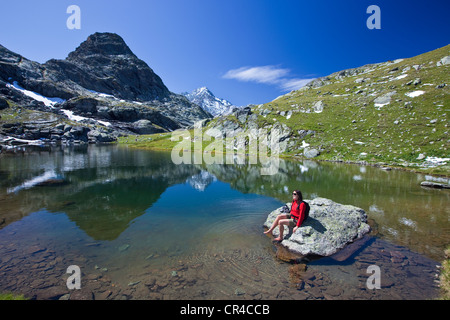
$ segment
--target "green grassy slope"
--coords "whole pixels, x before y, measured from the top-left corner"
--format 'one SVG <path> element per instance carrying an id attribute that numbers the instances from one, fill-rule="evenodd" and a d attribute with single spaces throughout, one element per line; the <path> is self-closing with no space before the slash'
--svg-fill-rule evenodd
<path id="1" fill-rule="evenodd" d="M 295 110 L 288 121 L 278 114 L 266 117 L 285 123 L 295 131 L 302 129 L 313 130 L 318 133 L 306 140 L 310 145 L 325 150 L 319 158 L 337 160 L 350 160 L 361 159 L 371 161 L 391 162 L 414 161 L 421 153 L 427 156 L 448 157 L 448 111 L 450 106 L 449 87 L 437 88 L 448 81 L 450 65 L 435 66 L 439 60 L 450 54 L 450 45 L 438 50 L 396 63 L 385 63 L 373 67 L 361 68 L 367 72 L 349 76 L 339 77 L 339 73 L 328 76 L 327 85 L 296 91 L 279 98 L 264 106 L 280 111 Z M 393 93 L 389 104 L 379 107 L 375 105 L 375 99 L 388 93 Z M 323 109 L 321 113 L 306 113 L 297 111 L 311 108 L 317 101 L 322 101 Z M 425 91 L 421 96 L 409 97 L 406 93 Z M 414 84 L 415 79 L 420 79 L 420 83 Z M 289 153 L 295 153 L 297 149 L 293 148 Z"/>
<path id="2" fill-rule="evenodd" d="M 276 123 L 286 124 L 292 132 L 284 156 L 303 156 L 305 142 L 311 148 L 319 149 L 320 153 L 315 159 L 320 160 L 346 161 L 393 165 L 419 169 L 425 165 L 427 157 L 449 158 L 448 116 L 450 107 L 449 88 L 448 84 L 450 64 L 437 63 L 450 54 L 450 44 L 442 48 L 415 57 L 386 62 L 338 72 L 317 80 L 303 88 L 280 97 L 269 103 L 252 107 L 252 111 L 256 116 L 252 121 L 260 128 L 270 128 Z M 163 148 L 169 149 L 177 143 L 169 141 L 171 135 L 159 136 L 154 135 L 155 139 L 150 140 L 146 137 L 141 137 L 136 141 L 127 142 L 140 147 Z M 207 125 L 206 130 L 227 122 L 239 122 L 234 114 L 226 117 L 216 118 Z M 424 171 L 432 173 L 449 175 L 449 166 L 446 165 Z M 303 135 L 301 130 L 312 130 L 315 134 Z M 240 125 L 244 130 L 249 128 L 249 122 Z"/>

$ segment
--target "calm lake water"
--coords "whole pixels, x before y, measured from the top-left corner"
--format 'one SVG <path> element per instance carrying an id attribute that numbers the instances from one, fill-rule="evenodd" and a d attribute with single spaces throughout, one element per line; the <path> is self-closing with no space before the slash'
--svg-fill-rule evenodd
<path id="1" fill-rule="evenodd" d="M 427 176 L 396 170 L 386 171 L 376 167 L 307 161 L 282 161 L 277 175 L 262 176 L 257 165 L 174 165 L 168 152 L 134 150 L 121 146 L 76 146 L 0 155 L 0 292 L 12 292 L 36 299 L 250 299 L 432 299 L 439 295 L 436 274 L 445 248 L 450 242 L 449 191 L 419 187 Z M 305 200 L 323 196 L 340 203 L 358 206 L 367 212 L 373 230 L 354 253 L 342 262 L 330 257 L 308 262 L 304 271 L 303 266 L 284 262 L 276 258 L 276 248 L 269 237 L 264 235 L 262 226 L 269 212 L 290 201 L 292 189 L 302 189 Z M 80 266 L 81 274 L 81 290 L 68 290 L 66 281 L 72 275 L 66 271 L 70 265 Z M 367 269 L 374 264 L 380 268 L 381 289 L 370 289 L 367 285 L 371 273 Z"/>

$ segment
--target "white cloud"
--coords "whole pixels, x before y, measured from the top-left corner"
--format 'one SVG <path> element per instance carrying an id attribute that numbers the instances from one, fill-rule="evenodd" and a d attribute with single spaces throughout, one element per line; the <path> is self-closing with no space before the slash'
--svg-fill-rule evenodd
<path id="1" fill-rule="evenodd" d="M 278 83 L 279 79 L 283 77 L 288 74 L 290 70 L 286 69 L 277 68 L 274 66 L 261 66 L 259 67 L 242 67 L 237 69 L 229 70 L 224 76 L 224 78 L 231 79 L 235 79 L 241 81 L 250 82 L 254 82 L 270 84 L 274 84 Z"/>
<path id="2" fill-rule="evenodd" d="M 284 91 L 290 91 L 294 90 L 299 89 L 313 79 L 292 79 L 288 78 L 290 71 L 289 69 L 280 68 L 272 65 L 267 66 L 247 67 L 243 67 L 236 69 L 230 70 L 222 77 L 228 79 L 234 79 L 239 81 L 248 82 L 253 82 L 267 84 L 272 85 L 276 85 Z"/>

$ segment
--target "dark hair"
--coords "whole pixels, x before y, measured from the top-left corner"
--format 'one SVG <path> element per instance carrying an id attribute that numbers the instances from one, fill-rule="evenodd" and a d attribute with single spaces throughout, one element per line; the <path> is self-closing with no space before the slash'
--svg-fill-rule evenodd
<path id="1" fill-rule="evenodd" d="M 297 190 L 292 191 L 296 193 L 297 193 L 298 197 L 298 203 L 302 202 L 303 201 L 303 197 L 301 191 Z"/>

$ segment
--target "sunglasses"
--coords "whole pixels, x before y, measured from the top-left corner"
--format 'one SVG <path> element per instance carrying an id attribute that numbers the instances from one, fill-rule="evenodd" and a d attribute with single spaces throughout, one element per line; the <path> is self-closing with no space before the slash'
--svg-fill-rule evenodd
<path id="1" fill-rule="evenodd" d="M 297 193 L 292 193 L 292 195 L 297 195 Z"/>

